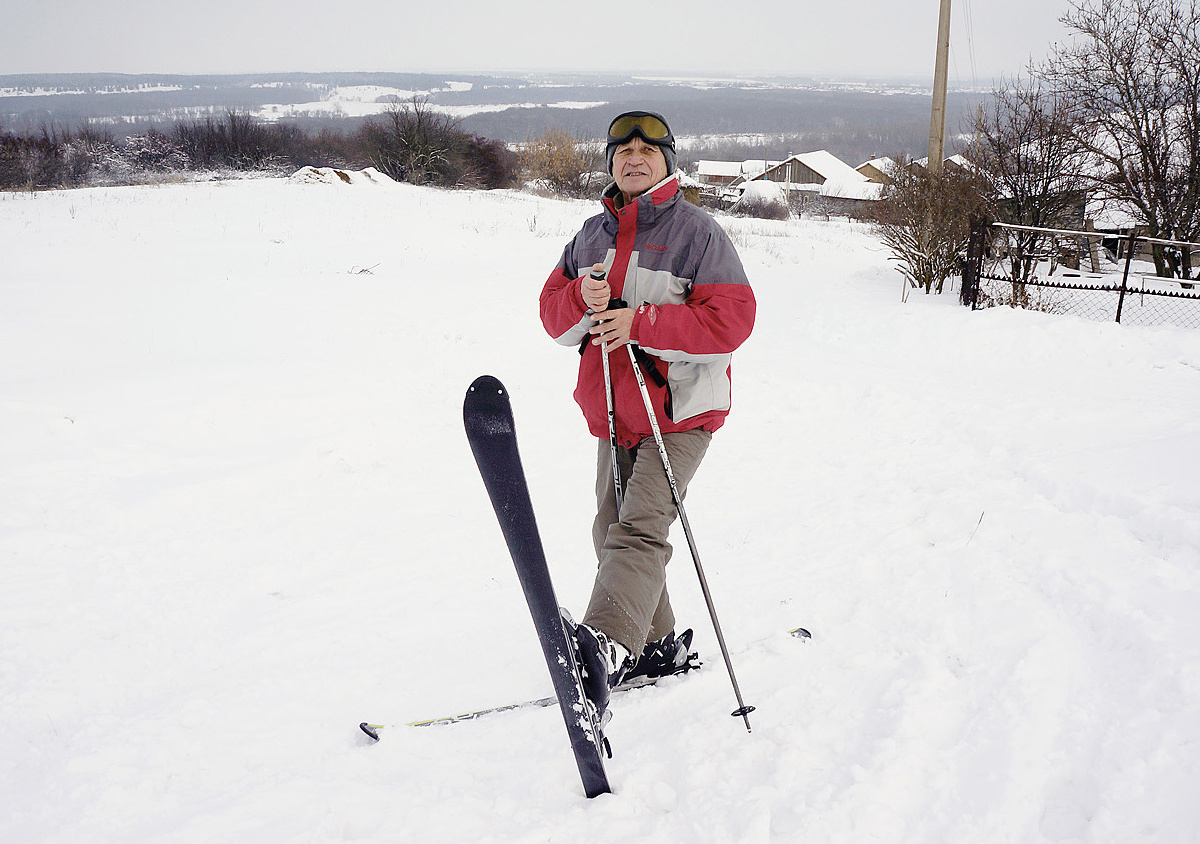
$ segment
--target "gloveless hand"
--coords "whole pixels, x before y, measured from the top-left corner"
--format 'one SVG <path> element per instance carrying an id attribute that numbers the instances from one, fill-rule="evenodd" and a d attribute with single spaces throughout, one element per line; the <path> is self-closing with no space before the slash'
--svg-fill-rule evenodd
<path id="1" fill-rule="evenodd" d="M 592 314 L 593 325 L 589 330 L 593 336 L 592 345 L 603 345 L 604 351 L 611 351 L 629 343 L 635 311 L 631 308 L 622 308 L 618 309 L 606 310 Z"/>
<path id="2" fill-rule="evenodd" d="M 611 295 L 611 288 L 604 274 L 604 264 L 594 264 L 586 274 L 580 279 L 581 285 L 581 295 L 588 309 L 594 312 L 599 312 L 606 309 Z M 598 272 L 602 277 L 597 279 L 591 275 Z"/>

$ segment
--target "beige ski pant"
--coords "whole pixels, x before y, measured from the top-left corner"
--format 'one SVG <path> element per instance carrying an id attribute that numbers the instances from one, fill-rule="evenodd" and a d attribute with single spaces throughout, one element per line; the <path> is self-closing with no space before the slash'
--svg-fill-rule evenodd
<path id="1" fill-rule="evenodd" d="M 609 440 L 599 439 L 596 481 L 597 514 L 593 527 L 593 540 L 599 564 L 591 599 L 582 622 L 600 630 L 626 647 L 637 657 L 647 641 L 655 641 L 673 631 L 675 620 L 666 588 L 666 566 L 672 556 L 672 547 L 667 540 L 669 529 L 678 515 L 655 439 L 651 436 L 632 449 L 617 448 L 623 491 L 623 502 L 618 520 Z M 683 497 L 711 441 L 712 433 L 700 429 L 663 435 L 677 488 Z"/>

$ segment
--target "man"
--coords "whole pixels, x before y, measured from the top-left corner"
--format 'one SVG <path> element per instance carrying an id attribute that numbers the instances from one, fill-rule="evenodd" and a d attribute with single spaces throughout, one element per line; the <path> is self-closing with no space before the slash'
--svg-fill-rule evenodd
<path id="1" fill-rule="evenodd" d="M 592 536 L 599 566 L 589 606 L 575 632 L 588 695 L 603 715 L 610 688 L 636 674 L 665 675 L 686 662 L 690 634 L 676 638 L 664 571 L 672 551 L 666 537 L 677 512 L 626 345 L 634 344 L 681 496 L 730 409 L 730 354 L 750 335 L 755 315 L 755 298 L 733 244 L 711 216 L 684 200 L 675 171 L 675 139 L 664 117 L 648 111 L 622 113 L 610 123 L 606 149 L 607 168 L 614 180 L 602 194 L 603 212 L 587 220 L 565 250 L 539 296 L 544 329 L 560 344 L 580 348 L 581 356 L 575 397 L 593 434 L 599 439 L 596 478 L 597 510 Z M 617 460 L 624 494 L 618 515 L 603 359 L 609 353 Z"/>

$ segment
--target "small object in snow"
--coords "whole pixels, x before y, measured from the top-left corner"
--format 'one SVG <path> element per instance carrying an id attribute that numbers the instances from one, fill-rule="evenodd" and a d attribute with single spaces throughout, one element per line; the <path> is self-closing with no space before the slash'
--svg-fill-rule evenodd
<path id="1" fill-rule="evenodd" d="M 812 639 L 811 633 L 807 629 L 800 627 L 789 631 L 789 635 L 797 638 L 806 639 Z"/>

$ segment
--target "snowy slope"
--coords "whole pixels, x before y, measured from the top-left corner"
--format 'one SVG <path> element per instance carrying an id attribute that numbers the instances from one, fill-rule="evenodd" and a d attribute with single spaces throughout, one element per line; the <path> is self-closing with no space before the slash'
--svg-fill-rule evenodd
<path id="1" fill-rule="evenodd" d="M 535 311 L 539 287 L 592 203 L 375 184 L 307 184 L 267 180 L 0 196 L 0 840 L 18 842 L 536 842 L 1187 842 L 1200 833 L 1200 332 L 1130 328 L 1007 310 L 970 313 L 947 297 L 900 296 L 900 280 L 865 227 L 841 223 L 726 220 L 754 282 L 761 309 L 755 335 L 735 357 L 735 408 L 690 493 L 689 512 L 747 701 L 758 706 L 750 736 L 738 720 L 681 536 L 671 590 L 709 663 L 702 673 L 621 697 L 611 726 L 613 795 L 585 801 L 556 711 L 520 711 L 447 729 L 397 729 L 368 746 L 357 721 L 400 722 L 542 695 L 549 686 L 517 584 L 461 430 L 461 397 L 475 375 L 493 373 L 511 389 L 528 477 L 561 601 L 580 611 L 590 589 L 590 493 L 594 448 L 570 399 L 576 357 L 544 337 Z M 814 631 L 811 643 L 786 636 L 798 624 Z"/>

